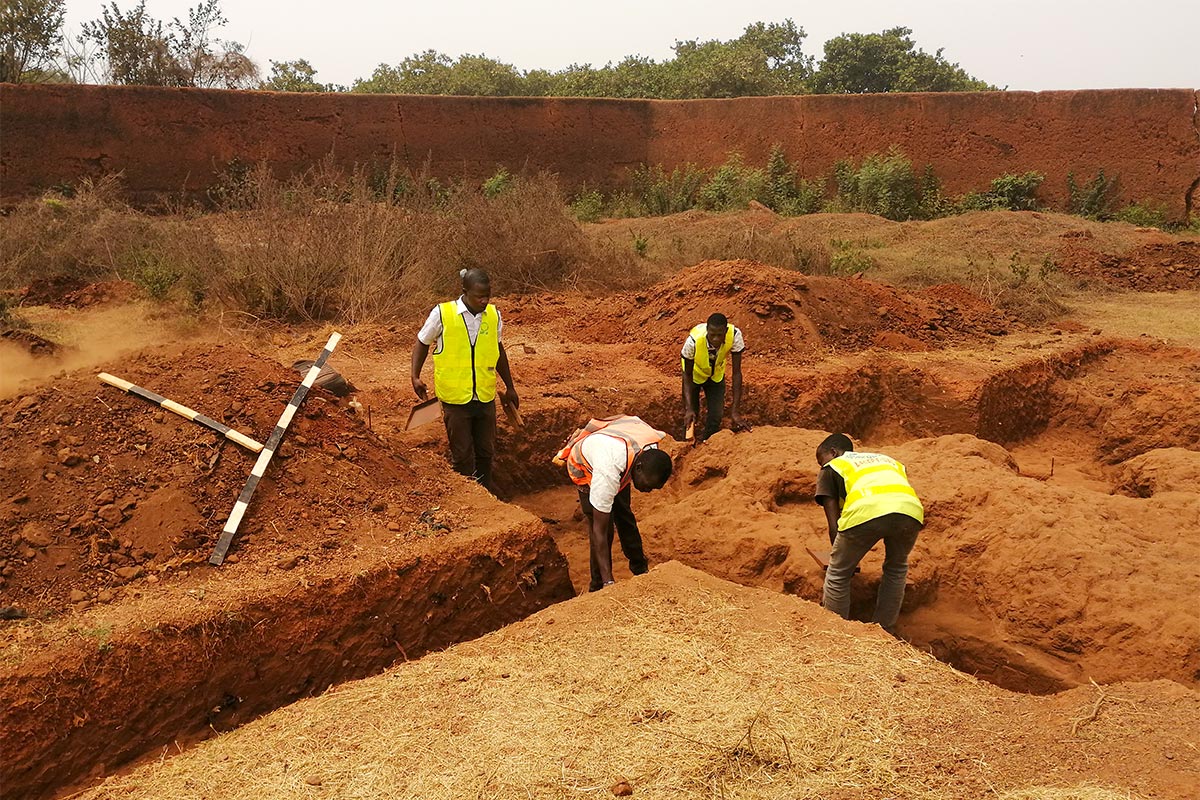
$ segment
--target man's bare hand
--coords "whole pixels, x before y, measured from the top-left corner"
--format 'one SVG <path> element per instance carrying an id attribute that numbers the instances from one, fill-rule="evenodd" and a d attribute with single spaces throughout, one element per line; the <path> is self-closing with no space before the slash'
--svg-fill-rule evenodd
<path id="1" fill-rule="evenodd" d="M 412 377 L 412 386 L 415 393 L 422 401 L 427 400 L 428 390 L 426 384 L 418 377 Z"/>
<path id="2" fill-rule="evenodd" d="M 735 414 L 731 416 L 731 427 L 734 432 L 746 432 L 752 430 L 752 426 L 744 421 L 740 416 Z"/>
<path id="3" fill-rule="evenodd" d="M 694 412 L 689 409 L 684 411 L 683 417 L 684 435 L 687 436 L 687 432 L 692 429 L 695 423 L 696 415 Z"/>

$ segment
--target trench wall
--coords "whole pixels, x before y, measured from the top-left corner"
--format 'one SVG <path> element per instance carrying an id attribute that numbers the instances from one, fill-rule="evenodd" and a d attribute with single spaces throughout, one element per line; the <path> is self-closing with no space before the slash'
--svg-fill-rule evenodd
<path id="1" fill-rule="evenodd" d="M 977 189 L 1001 173 L 1035 170 L 1045 173 L 1044 199 L 1053 205 L 1065 201 L 1067 172 L 1089 179 L 1101 167 L 1110 175 L 1119 174 L 1124 198 L 1164 203 L 1175 217 L 1184 215 L 1200 180 L 1200 125 L 1197 121 L 1197 93 L 1189 89 L 1112 90 L 814 96 L 675 101 L 562 98 L 484 98 L 330 94 L 294 94 L 144 87 L 48 86 L 0 84 L 0 201 L 6 204 L 82 177 L 120 170 L 134 199 L 148 200 L 163 193 L 201 193 L 231 160 L 268 161 L 281 175 L 299 171 L 328 156 L 341 165 L 385 163 L 396 157 L 416 169 L 427 163 L 434 175 L 480 179 L 498 169 L 544 168 L 557 172 L 569 187 L 587 183 L 611 188 L 624 180 L 627 168 L 642 163 L 715 165 L 737 150 L 753 163 L 762 163 L 772 144 L 779 142 L 807 178 L 826 174 L 834 162 L 900 146 L 917 165 L 932 164 L 950 194 Z"/>

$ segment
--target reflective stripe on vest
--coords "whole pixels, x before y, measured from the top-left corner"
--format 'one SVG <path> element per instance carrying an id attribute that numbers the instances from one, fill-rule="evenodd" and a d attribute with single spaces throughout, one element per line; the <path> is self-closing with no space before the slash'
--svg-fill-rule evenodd
<path id="1" fill-rule="evenodd" d="M 689 336 L 695 343 L 695 353 L 692 380 L 697 384 L 702 384 L 711 379 L 718 383 L 724 381 L 727 356 L 733 345 L 735 328 L 731 324 L 727 328 L 727 333 L 724 341 L 716 353 L 715 365 L 710 365 L 707 338 L 707 322 L 696 326 L 690 331 Z M 681 359 L 682 366 L 686 369 L 686 359 Z"/>
<path id="2" fill-rule="evenodd" d="M 847 452 L 827 463 L 844 479 L 847 494 L 837 528 L 841 531 L 891 513 L 902 513 L 924 523 L 923 506 L 908 481 L 904 465 L 885 455 L 859 452 Z"/>
<path id="3" fill-rule="evenodd" d="M 576 485 L 590 485 L 593 469 L 582 453 L 583 441 L 593 434 L 607 435 L 621 440 L 626 444 L 627 458 L 619 489 L 623 489 L 632 481 L 632 467 L 637 454 L 647 447 L 656 444 L 666 437 L 665 432 L 652 428 L 636 416 L 619 415 L 610 418 L 592 419 L 583 427 L 571 434 L 556 455 L 554 460 L 565 462 L 569 476 Z"/>
<path id="4" fill-rule="evenodd" d="M 445 403 L 459 405 L 466 404 L 476 397 L 483 402 L 491 402 L 496 396 L 496 367 L 499 357 L 499 316 L 494 306 L 489 304 L 483 313 L 479 330 L 475 342 L 471 343 L 464 316 L 458 312 L 456 301 L 438 304 L 443 328 L 441 349 L 434 353 L 435 392 L 438 399 Z"/>

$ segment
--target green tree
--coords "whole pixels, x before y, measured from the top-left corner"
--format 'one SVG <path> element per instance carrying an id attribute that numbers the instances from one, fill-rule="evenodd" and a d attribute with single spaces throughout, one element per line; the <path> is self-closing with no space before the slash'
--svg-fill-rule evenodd
<path id="1" fill-rule="evenodd" d="M 317 70 L 304 58 L 290 61 L 271 61 L 271 74 L 267 80 L 263 81 L 259 88 L 269 91 L 290 92 L 336 92 L 343 88 L 332 84 L 325 84 L 316 80 Z"/>
<path id="2" fill-rule="evenodd" d="M 18 83 L 23 81 L 40 80 L 52 71 L 63 41 L 62 30 L 65 0 L 0 0 L 0 82 Z"/>
<path id="3" fill-rule="evenodd" d="M 804 55 L 801 48 L 806 33 L 789 19 L 779 24 L 756 23 L 748 26 L 740 37 L 727 41 L 677 41 L 674 48 L 675 58 L 664 65 L 669 76 L 664 96 L 678 98 L 697 98 L 755 96 L 805 93 L 812 69 L 812 57 Z"/>
<path id="4" fill-rule="evenodd" d="M 933 55 L 917 50 L 909 28 L 897 27 L 883 32 L 870 34 L 852 33 L 836 37 L 825 43 L 824 57 L 813 79 L 813 89 L 819 93 L 863 93 L 989 90 L 994 87 L 969 75 L 956 64 L 944 60 L 941 48 Z"/>
<path id="5" fill-rule="evenodd" d="M 104 8 L 99 18 L 83 24 L 78 40 L 81 48 L 93 47 L 91 57 L 107 80 L 117 84 L 243 88 L 255 85 L 258 77 L 257 67 L 245 54 L 242 44 L 214 38 L 213 30 L 229 22 L 220 11 L 219 0 L 207 0 L 189 10 L 187 23 L 177 18 L 168 24 L 147 15 L 144 0 L 140 0 L 137 6 L 125 13 L 114 1 Z"/>

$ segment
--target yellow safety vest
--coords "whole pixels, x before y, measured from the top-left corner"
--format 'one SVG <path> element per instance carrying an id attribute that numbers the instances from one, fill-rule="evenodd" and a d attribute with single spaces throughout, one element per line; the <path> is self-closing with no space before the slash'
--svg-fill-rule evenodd
<path id="1" fill-rule="evenodd" d="M 924 523 L 923 506 L 908 481 L 904 465 L 886 455 L 861 452 L 847 452 L 827 463 L 844 479 L 847 493 L 838 523 L 838 530 L 841 531 L 891 513 L 902 513 Z"/>
<path id="2" fill-rule="evenodd" d="M 470 402 L 476 395 L 481 402 L 491 402 L 496 396 L 496 367 L 499 357 L 499 314 L 491 303 L 484 310 L 476 342 L 472 345 L 463 315 L 458 313 L 456 301 L 438 304 L 443 328 L 440 350 L 434 352 L 435 384 L 436 397 L 444 403 L 460 405 Z"/>
<path id="3" fill-rule="evenodd" d="M 702 384 L 711 379 L 718 383 L 724 381 L 727 356 L 733 346 L 735 327 L 728 325 L 725 340 L 717 351 L 715 365 L 709 364 L 709 358 L 707 338 L 707 324 L 703 323 L 693 328 L 689 334 L 695 344 L 695 354 L 692 381 L 697 384 Z M 686 359 L 681 359 L 681 367 L 686 369 Z"/>

